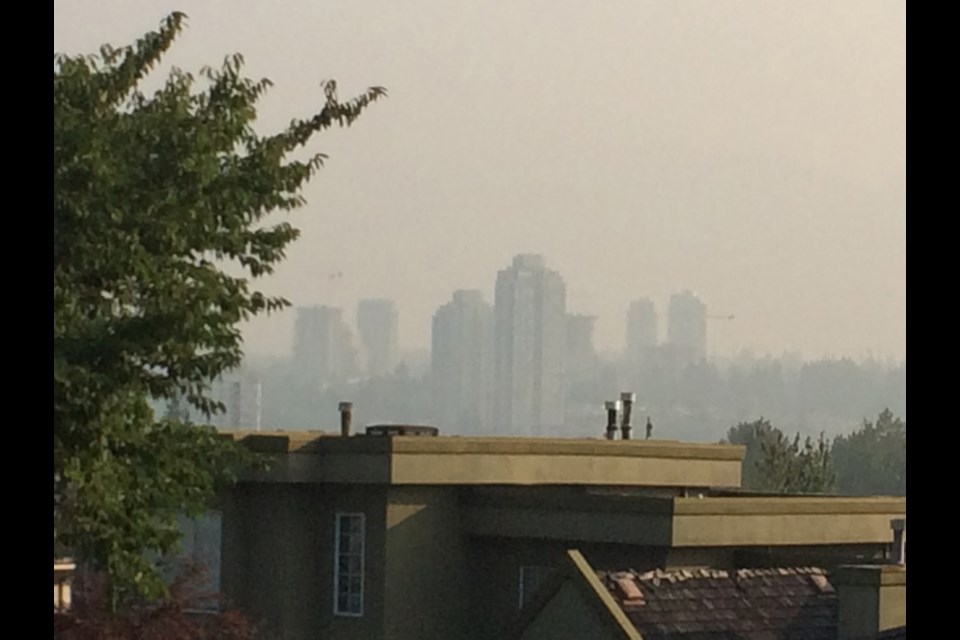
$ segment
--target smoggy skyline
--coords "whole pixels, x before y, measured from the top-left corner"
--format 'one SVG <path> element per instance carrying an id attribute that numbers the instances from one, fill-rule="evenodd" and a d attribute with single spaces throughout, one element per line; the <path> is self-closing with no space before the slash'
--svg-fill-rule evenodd
<path id="1" fill-rule="evenodd" d="M 905 359 L 905 3 L 879 0 L 828 0 L 789 4 L 744 0 L 612 1 L 595 6 L 571 1 L 464 2 L 306 2 L 106 0 L 96 3 L 59 0 L 54 3 L 54 51 L 92 54 L 102 43 L 128 44 L 176 9 L 189 14 L 188 27 L 164 61 L 194 72 L 236 51 L 245 55 L 247 76 L 271 78 L 275 85 L 262 101 L 258 130 L 273 131 L 322 107 L 321 79 L 336 78 L 343 98 L 374 84 L 388 87 L 390 98 L 368 109 L 351 129 L 322 134 L 309 148 L 329 154 L 327 165 L 305 190 L 308 206 L 287 218 L 303 232 L 274 276 L 260 286 L 299 305 L 334 304 L 353 322 L 358 298 L 387 297 L 398 302 L 402 347 L 428 347 L 431 315 L 457 289 L 480 289 L 492 303 L 495 276 L 517 253 L 539 253 L 567 281 L 568 311 L 597 315 L 596 342 L 601 351 L 623 348 L 627 305 L 633 298 L 652 297 L 664 327 L 670 293 L 690 288 L 708 305 L 709 313 L 737 318 L 710 325 L 710 352 L 724 354 L 748 346 L 759 352 L 798 351 L 809 357 L 875 354 Z M 291 310 L 246 327 L 247 350 L 252 353 L 289 353 L 295 313 Z"/>

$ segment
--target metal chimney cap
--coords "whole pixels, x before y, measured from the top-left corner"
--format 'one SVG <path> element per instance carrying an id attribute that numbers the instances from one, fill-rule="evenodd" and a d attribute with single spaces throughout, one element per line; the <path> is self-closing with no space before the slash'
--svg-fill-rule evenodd
<path id="1" fill-rule="evenodd" d="M 620 395 L 621 401 L 633 403 L 636 399 L 636 394 L 632 392 L 622 392 Z"/>
<path id="2" fill-rule="evenodd" d="M 613 401 L 607 401 L 603 404 L 606 411 L 614 410 L 619 411 L 622 403 L 618 400 Z"/>
<path id="3" fill-rule="evenodd" d="M 340 412 L 351 411 L 353 407 L 353 403 L 346 401 L 339 402 L 338 409 Z"/>

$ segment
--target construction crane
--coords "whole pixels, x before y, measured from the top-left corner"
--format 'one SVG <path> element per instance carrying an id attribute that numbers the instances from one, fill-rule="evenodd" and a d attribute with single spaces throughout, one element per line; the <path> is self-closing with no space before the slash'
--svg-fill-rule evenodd
<path id="1" fill-rule="evenodd" d="M 331 306 L 336 306 L 336 300 L 337 286 L 343 278 L 343 272 L 336 270 L 320 274 L 325 280 L 325 285 L 320 285 L 323 292 L 322 296 L 325 302 Z"/>

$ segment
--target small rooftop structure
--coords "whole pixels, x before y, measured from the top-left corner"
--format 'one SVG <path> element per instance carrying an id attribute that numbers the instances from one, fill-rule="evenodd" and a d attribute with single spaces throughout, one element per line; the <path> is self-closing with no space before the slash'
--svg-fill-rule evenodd
<path id="1" fill-rule="evenodd" d="M 434 437 L 439 435 L 439 429 L 433 426 L 421 425 L 391 424 L 385 424 L 381 425 L 371 425 L 366 427 L 365 432 L 367 436 L 407 436 Z"/>

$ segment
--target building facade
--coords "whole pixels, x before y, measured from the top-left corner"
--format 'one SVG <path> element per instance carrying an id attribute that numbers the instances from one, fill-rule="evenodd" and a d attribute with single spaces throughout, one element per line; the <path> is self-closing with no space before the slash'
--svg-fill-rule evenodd
<path id="1" fill-rule="evenodd" d="M 398 364 L 398 312 L 393 301 L 388 299 L 365 299 L 359 301 L 357 309 L 357 326 L 363 346 L 367 373 L 370 377 L 390 375 Z"/>
<path id="2" fill-rule="evenodd" d="M 519 618 L 576 549 L 595 571 L 697 571 L 702 568 L 731 572 L 749 568 L 818 566 L 831 573 L 842 565 L 882 561 L 891 548 L 891 520 L 906 517 L 906 498 L 739 495 L 743 447 L 650 440 L 437 437 L 360 434 L 347 437 L 306 432 L 278 432 L 271 434 L 233 434 L 249 446 L 273 457 L 270 469 L 249 474 L 222 495 L 219 506 L 222 543 L 219 559 L 219 585 L 225 597 L 263 627 L 284 640 L 307 640 L 462 638 L 480 640 L 511 637 Z"/>
<path id="3" fill-rule="evenodd" d="M 688 290 L 671 296 L 669 309 L 667 339 L 668 345 L 678 360 L 683 363 L 694 363 L 704 360 L 707 355 L 707 316 L 706 305 L 692 292 Z"/>
<path id="4" fill-rule="evenodd" d="M 566 291 L 564 281 L 558 273 L 546 268 L 544 258 L 538 255 L 517 255 L 509 268 L 500 271 L 496 281 L 494 335 L 494 423 L 496 432 L 513 435 L 542 435 L 560 427 L 565 419 Z"/>
<path id="5" fill-rule="evenodd" d="M 597 411 L 597 398 L 604 397 L 604 390 L 601 382 L 600 363 L 594 344 L 595 317 L 581 314 L 567 314 L 566 323 L 566 342 L 567 348 L 565 365 L 566 395 L 564 435 L 586 435 L 581 430 L 589 430 L 591 422 Z"/>
<path id="6" fill-rule="evenodd" d="M 431 375 L 433 404 L 438 425 L 445 429 L 456 428 L 458 432 L 476 434 L 489 433 L 492 422 L 493 345 L 493 307 L 484 300 L 482 292 L 475 290 L 460 290 L 453 293 L 451 300 L 439 308 L 434 315 L 432 325 Z"/>
<path id="7" fill-rule="evenodd" d="M 354 346 L 352 332 L 343 319 L 342 309 L 326 306 L 298 308 L 294 332 L 293 363 L 299 375 L 303 376 L 313 385 L 322 386 L 348 379 L 357 375 L 359 367 L 357 350 Z"/>

